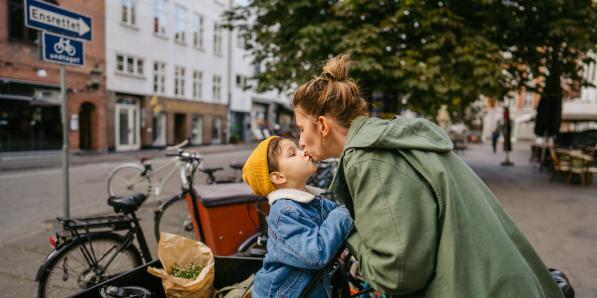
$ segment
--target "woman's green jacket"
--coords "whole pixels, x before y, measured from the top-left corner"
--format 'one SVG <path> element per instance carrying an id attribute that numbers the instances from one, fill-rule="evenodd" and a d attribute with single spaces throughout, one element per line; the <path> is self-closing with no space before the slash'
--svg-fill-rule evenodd
<path id="1" fill-rule="evenodd" d="M 364 276 L 373 287 L 391 296 L 416 297 L 562 297 L 561 292 L 536 252 L 485 184 L 452 150 L 452 142 L 441 128 L 424 119 L 408 119 L 383 120 L 371 117 L 358 117 L 351 123 L 338 170 L 331 187 L 338 199 L 346 204 L 355 220 L 355 229 L 347 241 L 348 247 L 358 260 Z"/>

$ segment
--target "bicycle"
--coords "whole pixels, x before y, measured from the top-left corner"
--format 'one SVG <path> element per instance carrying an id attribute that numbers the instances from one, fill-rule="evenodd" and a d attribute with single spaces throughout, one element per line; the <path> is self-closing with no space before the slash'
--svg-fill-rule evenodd
<path id="1" fill-rule="evenodd" d="M 167 162 L 154 170 L 151 160 L 154 156 L 141 156 L 138 163 L 127 163 L 117 166 L 110 174 L 107 183 L 107 188 L 109 196 L 120 196 L 131 195 L 135 193 L 143 193 L 149 196 L 154 196 L 159 203 L 165 186 L 169 183 L 176 172 L 180 169 L 182 165 L 179 158 L 172 158 Z M 234 162 L 229 165 L 235 172 L 235 176 L 231 177 L 215 177 L 215 173 L 224 169 L 223 167 L 209 168 L 205 168 L 201 164 L 199 170 L 207 175 L 206 184 L 221 183 L 228 183 L 237 182 L 242 179 L 238 174 L 245 163 Z M 188 144 L 188 139 L 181 143 L 166 148 L 167 152 L 180 149 L 184 147 Z"/>
<path id="2" fill-rule="evenodd" d="M 315 174 L 310 177 L 307 182 L 308 185 L 316 187 L 323 189 L 328 189 L 335 175 L 338 164 L 338 158 L 332 158 L 317 162 L 317 170 Z"/>
<path id="3" fill-rule="evenodd" d="M 54 248 L 39 269 L 35 278 L 38 283 L 38 297 L 65 297 L 114 277 L 152 260 L 151 255 L 138 219 L 135 213 L 148 197 L 141 193 L 126 197 L 109 197 L 107 203 L 114 208 L 115 215 L 81 218 L 58 218 L 63 227 L 63 231 L 50 237 L 50 243 Z M 116 232 L 127 230 L 124 236 Z M 138 247 L 134 243 L 135 238 L 137 239 Z"/>

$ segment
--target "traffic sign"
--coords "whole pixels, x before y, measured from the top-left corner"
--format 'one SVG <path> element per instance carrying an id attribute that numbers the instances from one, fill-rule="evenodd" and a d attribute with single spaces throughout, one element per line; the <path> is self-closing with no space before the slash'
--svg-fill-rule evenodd
<path id="1" fill-rule="evenodd" d="M 58 35 L 43 31 L 43 58 L 45 61 L 68 65 L 80 66 L 84 66 L 84 49 L 83 42 L 59 35 Z"/>
<path id="2" fill-rule="evenodd" d="M 25 25 L 32 28 L 47 31 L 51 31 L 60 34 L 67 35 L 72 37 L 90 41 L 92 40 L 92 21 L 90 17 L 64 9 L 64 8 L 48 3 L 35 0 L 24 0 L 26 17 L 25 20 Z"/>

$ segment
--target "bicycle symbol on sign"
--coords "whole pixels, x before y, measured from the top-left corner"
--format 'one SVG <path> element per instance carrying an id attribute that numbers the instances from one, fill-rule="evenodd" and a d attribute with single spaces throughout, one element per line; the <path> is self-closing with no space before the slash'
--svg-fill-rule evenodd
<path id="1" fill-rule="evenodd" d="M 70 40 L 65 38 L 61 38 L 58 42 L 54 44 L 54 50 L 57 54 L 61 54 L 64 52 L 70 56 L 74 56 L 76 53 L 76 48 L 70 44 Z"/>

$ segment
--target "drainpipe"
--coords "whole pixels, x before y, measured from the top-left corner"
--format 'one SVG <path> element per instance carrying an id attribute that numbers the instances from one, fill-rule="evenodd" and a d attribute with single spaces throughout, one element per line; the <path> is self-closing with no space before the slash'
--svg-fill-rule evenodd
<path id="1" fill-rule="evenodd" d="M 228 36 L 227 67 L 227 100 L 226 111 L 227 115 L 226 128 L 226 138 L 225 143 L 230 143 L 232 114 L 230 109 L 231 105 L 232 95 L 232 52 L 233 48 L 232 43 L 232 39 L 233 31 L 228 29 Z M 234 0 L 229 0 L 228 10 L 233 8 Z"/>

